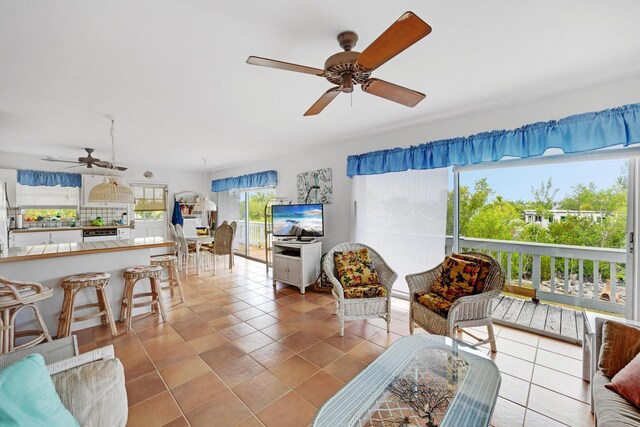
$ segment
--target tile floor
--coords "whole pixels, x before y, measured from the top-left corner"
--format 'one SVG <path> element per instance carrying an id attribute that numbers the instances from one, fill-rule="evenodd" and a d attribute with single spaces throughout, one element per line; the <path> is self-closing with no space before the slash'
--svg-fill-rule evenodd
<path id="1" fill-rule="evenodd" d="M 168 305 L 168 323 L 161 324 L 156 316 L 144 316 L 134 319 L 132 332 L 125 335 L 121 324 L 119 336 L 112 338 L 105 327 L 81 330 L 77 333 L 82 352 L 113 343 L 125 370 L 130 426 L 306 426 L 324 401 L 338 390 L 402 335 L 408 335 L 408 301 L 393 300 L 391 332 L 388 336 L 382 319 L 348 322 L 344 337 L 339 337 L 337 320 L 333 314 L 333 300 L 330 295 L 309 292 L 302 296 L 296 288 L 279 285 L 276 291 L 265 276 L 265 265 L 237 257 L 233 273 L 220 267 L 215 277 L 208 272 L 183 278 L 186 302 L 180 305 L 176 294 Z M 492 426 L 522 426 L 559 425 L 590 426 L 594 423 L 589 407 L 589 387 L 581 378 L 581 349 L 570 344 L 504 327 L 497 326 L 498 354 L 491 355 L 502 372 L 502 382 Z"/>

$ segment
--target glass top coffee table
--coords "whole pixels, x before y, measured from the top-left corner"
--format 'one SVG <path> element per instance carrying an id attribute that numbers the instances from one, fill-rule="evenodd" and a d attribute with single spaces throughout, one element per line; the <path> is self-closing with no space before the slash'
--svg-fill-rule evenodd
<path id="1" fill-rule="evenodd" d="M 484 427 L 489 425 L 497 397 L 501 379 L 499 370 L 493 361 L 474 348 L 447 337 L 421 334 L 401 338 L 324 404 L 319 410 L 312 425 L 318 427 L 354 426 L 361 427 L 447 426 Z"/>

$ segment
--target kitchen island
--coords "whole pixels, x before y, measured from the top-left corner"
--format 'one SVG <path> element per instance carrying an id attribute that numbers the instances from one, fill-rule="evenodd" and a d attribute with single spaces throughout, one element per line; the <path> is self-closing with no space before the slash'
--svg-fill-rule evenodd
<path id="1" fill-rule="evenodd" d="M 61 280 L 65 277 L 76 274 L 99 271 L 110 273 L 111 277 L 107 289 L 108 299 L 115 317 L 119 316 L 124 284 L 122 273 L 125 268 L 142 264 L 149 264 L 152 254 L 172 252 L 175 242 L 158 237 L 151 237 L 128 240 L 113 240 L 109 241 L 39 245 L 11 248 L 0 254 L 0 276 L 13 280 L 37 282 L 53 289 L 53 296 L 37 303 L 51 334 L 56 333 L 63 297 L 63 291 L 60 287 Z M 75 306 L 95 302 L 95 292 L 83 291 L 76 296 Z M 18 330 L 32 328 L 36 324 L 31 322 L 31 314 L 26 311 L 17 318 Z M 100 324 L 100 319 L 91 319 L 73 324 L 73 330 L 82 329 Z M 145 281 L 136 288 L 136 293 L 149 292 L 149 282 Z M 148 307 L 134 309 L 134 315 L 150 311 Z"/>

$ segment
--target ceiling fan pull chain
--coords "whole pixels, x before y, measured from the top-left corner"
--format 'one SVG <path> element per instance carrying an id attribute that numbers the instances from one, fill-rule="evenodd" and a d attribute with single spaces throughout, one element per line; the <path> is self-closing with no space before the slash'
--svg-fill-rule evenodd
<path id="1" fill-rule="evenodd" d="M 353 106 L 353 92 L 351 92 L 350 95 L 350 105 L 352 109 Z"/>

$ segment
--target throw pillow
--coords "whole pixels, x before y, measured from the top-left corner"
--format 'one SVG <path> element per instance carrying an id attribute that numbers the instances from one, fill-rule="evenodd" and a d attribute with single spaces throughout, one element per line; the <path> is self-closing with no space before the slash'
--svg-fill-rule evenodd
<path id="1" fill-rule="evenodd" d="M 22 426 L 43 427 L 79 427 L 78 423 L 69 411 L 65 408 L 56 392 L 50 376 L 47 371 L 43 357 L 39 354 L 32 354 L 21 360 L 0 370 L 0 421 L 0 425 L 4 427 L 18 427 Z"/>
<path id="2" fill-rule="evenodd" d="M 480 265 L 480 269 L 474 288 L 474 294 L 477 294 L 483 292 L 485 285 L 486 279 L 490 270 L 491 266 L 491 262 L 485 259 L 481 258 L 468 254 L 463 254 L 453 253 L 451 256 L 458 259 L 477 263 Z"/>
<path id="3" fill-rule="evenodd" d="M 125 385 L 124 369 L 121 363 L 116 357 L 112 359 L 99 360 L 53 375 L 52 380 L 62 402 L 74 415 L 83 427 L 99 426 L 120 427 L 125 427 L 128 413 L 127 395 Z"/>
<path id="4" fill-rule="evenodd" d="M 443 262 L 442 271 L 429 291 L 446 299 L 452 302 L 463 296 L 472 295 L 475 289 L 475 285 L 480 269 L 480 265 L 474 262 L 462 260 L 447 256 Z"/>
<path id="5" fill-rule="evenodd" d="M 612 378 L 633 359 L 640 351 L 640 329 L 617 322 L 613 321 L 607 321 L 603 324 L 602 335 L 602 343 L 599 362 L 599 368 L 605 376 Z"/>
<path id="6" fill-rule="evenodd" d="M 612 378 L 611 383 L 605 385 L 606 388 L 614 391 L 623 397 L 636 407 L 640 409 L 640 354 L 639 354 Z"/>
<path id="7" fill-rule="evenodd" d="M 378 274 L 375 270 L 367 248 L 364 248 L 357 251 L 339 252 L 334 252 L 334 260 L 339 279 L 343 287 L 373 285 L 379 284 L 379 278 Z"/>

